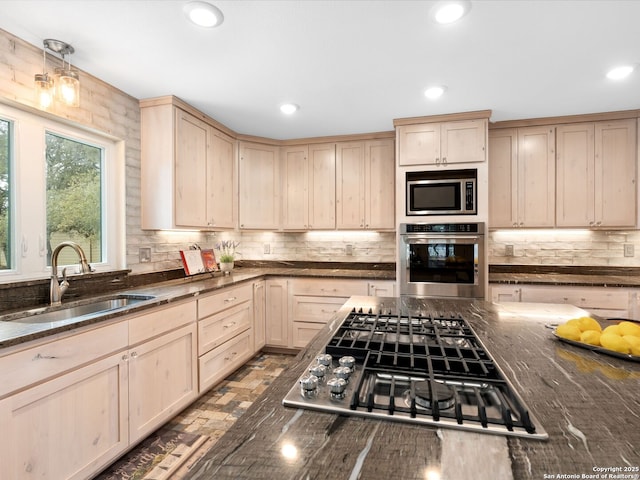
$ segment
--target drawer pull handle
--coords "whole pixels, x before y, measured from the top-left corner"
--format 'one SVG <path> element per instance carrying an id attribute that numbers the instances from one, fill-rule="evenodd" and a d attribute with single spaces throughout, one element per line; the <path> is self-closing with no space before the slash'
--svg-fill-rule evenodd
<path id="1" fill-rule="evenodd" d="M 47 359 L 55 359 L 58 357 L 54 356 L 48 355 L 43 355 L 39 353 L 34 357 L 33 361 L 34 360 Z"/>
<path id="2" fill-rule="evenodd" d="M 224 329 L 226 329 L 236 325 L 236 321 L 232 322 L 223 326 Z"/>
<path id="3" fill-rule="evenodd" d="M 226 299 L 223 301 L 226 303 L 232 302 L 236 300 L 236 297 L 230 297 Z"/>

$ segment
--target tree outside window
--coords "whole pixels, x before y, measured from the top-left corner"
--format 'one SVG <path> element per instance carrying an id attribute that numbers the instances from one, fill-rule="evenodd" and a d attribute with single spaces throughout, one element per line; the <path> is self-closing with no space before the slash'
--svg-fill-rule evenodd
<path id="1" fill-rule="evenodd" d="M 46 133 L 47 186 L 47 237 L 48 265 L 51 265 L 51 253 L 60 242 L 70 240 L 80 244 L 87 256 L 89 262 L 102 262 L 102 235 L 101 178 L 103 152 L 101 148 L 50 133 Z M 77 263 L 76 254 L 70 249 L 62 249 L 58 263 L 61 265 Z"/>
<path id="2" fill-rule="evenodd" d="M 11 123 L 5 120 L 0 120 L 0 269 L 7 269 L 11 268 L 11 224 L 10 213 L 11 209 L 10 196 L 11 192 L 10 187 L 10 147 Z"/>

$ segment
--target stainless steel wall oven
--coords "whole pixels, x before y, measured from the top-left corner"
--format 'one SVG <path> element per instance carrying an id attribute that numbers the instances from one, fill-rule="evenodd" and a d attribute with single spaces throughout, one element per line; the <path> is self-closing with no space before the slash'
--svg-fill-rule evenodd
<path id="1" fill-rule="evenodd" d="M 399 287 L 401 295 L 424 297 L 457 297 L 485 299 L 485 254 L 484 223 L 444 223 L 438 224 L 416 223 L 414 224 L 400 224 L 399 243 Z"/>

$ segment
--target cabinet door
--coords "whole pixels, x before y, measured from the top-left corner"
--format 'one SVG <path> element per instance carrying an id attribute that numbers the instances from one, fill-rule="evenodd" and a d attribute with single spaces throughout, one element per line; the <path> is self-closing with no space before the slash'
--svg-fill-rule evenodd
<path id="1" fill-rule="evenodd" d="M 525 227 L 549 227 L 555 225 L 555 141 L 554 128 L 544 127 L 527 127 L 518 129 L 518 187 L 517 191 L 518 199 L 518 226 Z"/>
<path id="2" fill-rule="evenodd" d="M 272 346 L 285 347 L 289 346 L 288 320 L 287 309 L 287 280 L 283 279 L 268 279 L 266 282 L 266 345 Z"/>
<path id="3" fill-rule="evenodd" d="M 309 210 L 308 229 L 332 229 L 336 227 L 336 147 L 334 143 L 325 144 L 309 145 L 309 197 L 308 206 Z"/>
<path id="4" fill-rule="evenodd" d="M 196 398 L 198 391 L 197 378 L 196 325 L 192 324 L 132 348 L 128 352 L 129 374 L 129 426 L 131 443 L 143 438 L 175 415 Z"/>
<path id="5" fill-rule="evenodd" d="M 337 229 L 362 229 L 365 225 L 365 173 L 364 142 L 352 142 L 350 143 L 338 143 L 336 153 L 336 183 Z"/>
<path id="6" fill-rule="evenodd" d="M 261 350 L 266 344 L 266 282 L 263 280 L 255 282 L 253 286 L 253 321 L 254 343 L 254 350 L 257 352 Z"/>
<path id="7" fill-rule="evenodd" d="M 235 228 L 237 215 L 237 192 L 236 155 L 235 140 L 215 130 L 211 129 L 208 160 L 207 203 L 208 215 L 207 213 L 208 226 L 219 228 Z"/>
<path id="8" fill-rule="evenodd" d="M 494 228 L 510 228 L 517 225 L 517 129 L 512 129 L 489 130 L 489 160 L 488 164 L 489 174 L 489 218 L 490 226 Z"/>
<path id="9" fill-rule="evenodd" d="M 129 437 L 127 428 L 128 408 L 127 363 L 121 360 L 122 353 L 118 353 L 79 369 L 8 397 L 0 401 L 0 423 L 2 430 L 0 437 L 0 461 L 3 479 L 87 479 L 109 464 L 128 447 Z"/>
<path id="10" fill-rule="evenodd" d="M 597 123 L 595 129 L 595 216 L 596 226 L 610 226 L 635 228 L 636 224 L 637 194 L 636 180 L 637 176 L 636 161 L 636 119 Z"/>
<path id="11" fill-rule="evenodd" d="M 580 227 L 593 226 L 594 220 L 594 123 L 589 123 L 570 125 L 562 125 L 557 127 L 556 132 L 557 152 L 556 159 L 557 165 L 556 169 L 557 175 L 556 225 L 562 227 Z"/>
<path id="12" fill-rule="evenodd" d="M 175 217 L 177 226 L 190 227 L 206 226 L 208 221 L 207 216 L 207 145 L 209 128 L 207 124 L 184 111 L 176 109 L 175 170 Z"/>
<path id="13" fill-rule="evenodd" d="M 280 153 L 282 161 L 283 175 L 283 229 L 289 229 L 303 230 L 308 228 L 309 220 L 309 167 L 308 156 L 309 154 L 307 145 L 291 146 L 282 148 Z"/>
<path id="14" fill-rule="evenodd" d="M 395 229 L 395 175 L 394 144 L 393 140 L 380 140 L 378 141 L 366 141 L 365 147 L 365 228 L 378 229 Z"/>
<path id="15" fill-rule="evenodd" d="M 280 229 L 279 221 L 280 201 L 279 160 L 277 147 L 245 143 L 240 145 L 239 174 L 239 217 L 240 228 L 249 229 Z"/>
<path id="16" fill-rule="evenodd" d="M 396 133 L 398 144 L 398 163 L 402 166 L 435 164 L 440 162 L 440 123 L 431 123 L 427 124 L 407 125 L 397 126 Z"/>
<path id="17" fill-rule="evenodd" d="M 441 127 L 441 158 L 440 163 L 444 165 L 454 163 L 483 162 L 486 160 L 486 142 L 487 120 L 483 119 L 475 120 L 449 122 L 443 123 Z"/>

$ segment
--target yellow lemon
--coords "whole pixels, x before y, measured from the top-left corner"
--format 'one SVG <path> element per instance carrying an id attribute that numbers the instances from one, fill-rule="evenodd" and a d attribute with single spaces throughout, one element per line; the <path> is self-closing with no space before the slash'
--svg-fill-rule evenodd
<path id="1" fill-rule="evenodd" d="M 583 332 L 591 330 L 599 332 L 602 331 L 602 328 L 598 322 L 594 319 L 590 317 L 582 317 L 578 319 L 578 321 L 580 330 Z"/>
<path id="2" fill-rule="evenodd" d="M 617 352 L 626 354 L 630 353 L 631 347 L 627 341 L 621 337 L 621 336 L 609 333 L 601 333 L 600 340 L 601 346 L 607 349 Z"/>
<path id="3" fill-rule="evenodd" d="M 580 329 L 580 324 L 579 319 L 575 318 L 576 319 L 567 320 L 569 321 L 565 322 L 565 325 L 574 326 L 579 329 Z"/>
<path id="4" fill-rule="evenodd" d="M 567 323 L 560 325 L 556 328 L 556 334 L 561 337 L 572 340 L 576 341 L 580 341 L 581 331 L 575 324 L 571 324 Z"/>
<path id="5" fill-rule="evenodd" d="M 611 325 L 607 327 L 602 331 L 603 335 L 605 333 L 611 333 L 616 335 L 620 335 L 619 326 L 617 325 Z"/>
<path id="6" fill-rule="evenodd" d="M 625 335 L 621 337 L 628 343 L 629 343 L 632 355 L 640 355 L 640 338 L 639 336 L 631 335 Z"/>
<path id="7" fill-rule="evenodd" d="M 600 332 L 593 330 L 587 330 L 582 332 L 580 337 L 580 341 L 584 343 L 596 346 L 600 346 Z"/>
<path id="8" fill-rule="evenodd" d="M 640 324 L 635 323 L 627 321 L 623 321 L 618 324 L 618 330 L 622 336 L 627 335 L 631 335 L 640 337 Z"/>

